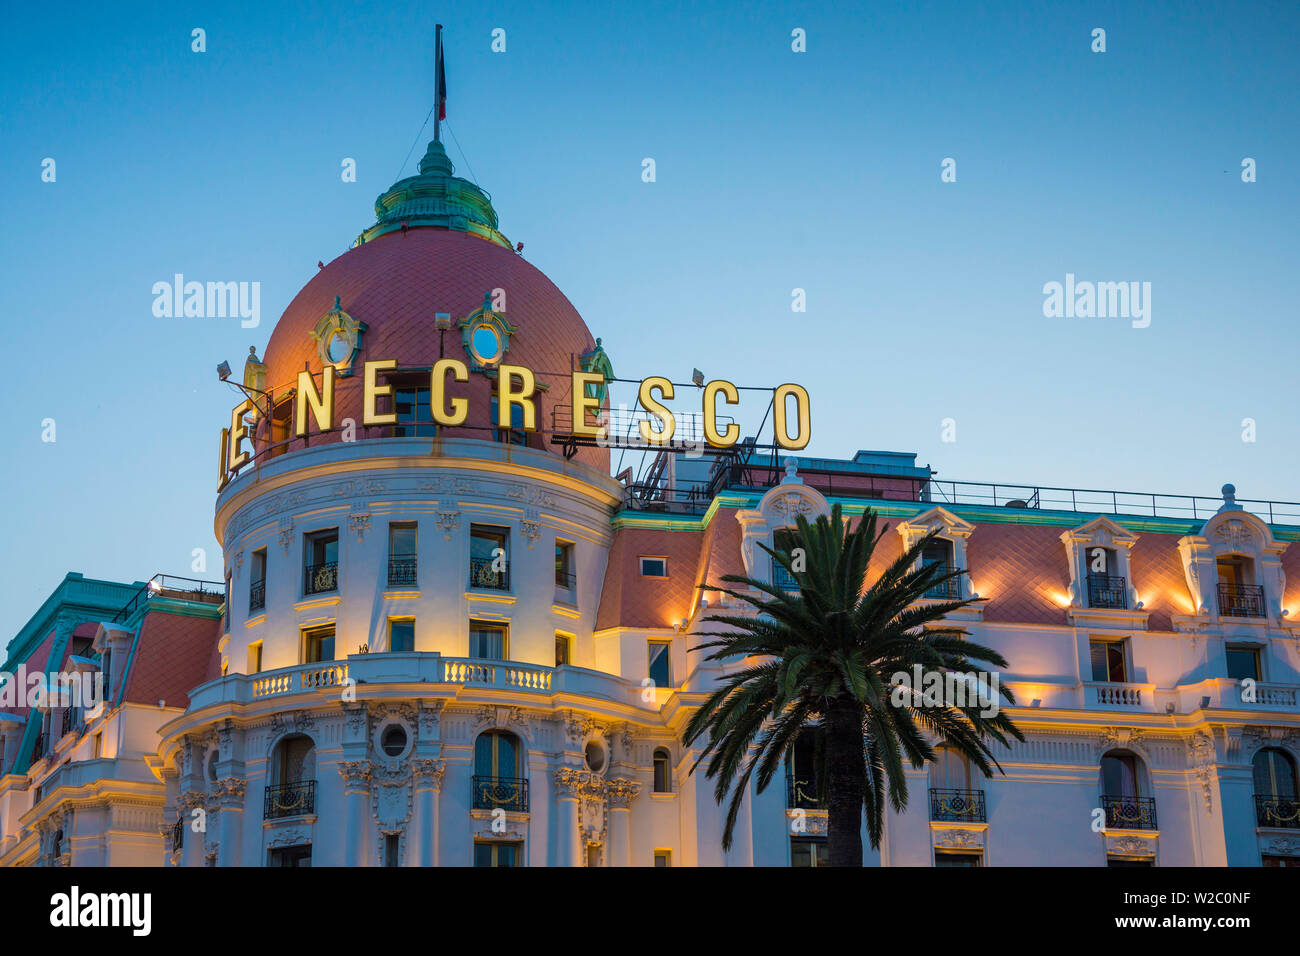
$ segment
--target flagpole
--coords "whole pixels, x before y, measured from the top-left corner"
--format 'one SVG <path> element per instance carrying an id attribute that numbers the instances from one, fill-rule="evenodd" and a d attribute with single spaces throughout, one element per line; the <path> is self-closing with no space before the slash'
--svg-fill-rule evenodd
<path id="1" fill-rule="evenodd" d="M 442 25 L 437 23 L 436 28 L 435 57 L 435 99 L 434 108 L 435 128 L 434 141 L 440 141 L 440 127 L 442 111 L 441 99 L 443 94 L 442 85 L 443 68 L 442 63 L 442 48 L 441 37 Z"/>

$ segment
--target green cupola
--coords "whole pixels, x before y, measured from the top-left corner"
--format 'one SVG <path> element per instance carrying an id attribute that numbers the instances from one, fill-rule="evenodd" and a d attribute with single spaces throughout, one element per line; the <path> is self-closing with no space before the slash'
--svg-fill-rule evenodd
<path id="1" fill-rule="evenodd" d="M 408 228 L 437 227 L 474 234 L 506 248 L 512 248 L 510 241 L 497 229 L 498 219 L 487 192 L 467 180 L 454 176 L 454 168 L 439 138 L 434 138 L 419 165 L 419 174 L 396 182 L 375 201 L 377 221 L 359 236 L 354 245 L 360 245 L 388 232 L 400 230 L 404 222 Z"/>

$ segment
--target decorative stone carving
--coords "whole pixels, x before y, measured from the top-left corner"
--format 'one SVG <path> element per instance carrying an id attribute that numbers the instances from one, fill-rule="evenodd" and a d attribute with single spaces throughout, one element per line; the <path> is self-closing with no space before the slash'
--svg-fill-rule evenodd
<path id="1" fill-rule="evenodd" d="M 513 500 L 521 501 L 526 504 L 544 507 L 555 507 L 556 503 L 554 498 L 537 486 L 518 483 L 512 483 L 507 488 L 507 497 Z"/>
<path id="2" fill-rule="evenodd" d="M 459 525 L 461 514 L 459 510 L 438 510 L 437 513 L 436 523 L 443 532 L 446 540 L 450 540 L 453 533 Z"/>
<path id="3" fill-rule="evenodd" d="M 1197 730 L 1187 742 L 1188 754 L 1200 783 L 1207 813 L 1212 811 L 1212 777 L 1213 767 L 1216 757 L 1214 742 L 1211 736 L 1203 730 Z"/>
<path id="4" fill-rule="evenodd" d="M 371 528 L 371 516 L 364 505 L 355 505 L 349 515 L 349 526 L 359 540 L 363 539 L 365 534 Z"/>
<path id="5" fill-rule="evenodd" d="M 244 551 L 241 549 L 236 551 L 232 558 L 231 563 L 234 572 L 237 576 L 242 568 L 244 557 Z"/>
<path id="6" fill-rule="evenodd" d="M 527 548 L 530 549 L 541 534 L 541 523 L 539 514 L 536 509 L 526 509 L 520 524 L 521 532 L 527 540 Z"/>
<path id="7" fill-rule="evenodd" d="M 372 773 L 372 764 L 368 761 L 342 761 L 338 766 L 339 771 L 344 780 L 345 790 L 369 789 Z"/>
<path id="8" fill-rule="evenodd" d="M 445 769 L 445 761 L 438 759 L 416 758 L 411 760 L 411 766 L 417 789 L 422 786 L 431 786 L 433 790 L 440 791 L 443 776 Z"/>
<path id="9" fill-rule="evenodd" d="M 474 494 L 476 489 L 475 483 L 469 479 L 446 476 L 437 476 L 420 484 L 420 489 L 438 494 Z"/>
<path id="10" fill-rule="evenodd" d="M 983 838 L 980 832 L 967 829 L 936 830 L 933 845 L 937 847 L 951 848 L 978 849 L 983 848 Z"/>
<path id="11" fill-rule="evenodd" d="M 788 828 L 791 834 L 802 836 L 825 836 L 828 831 L 828 812 L 823 810 L 809 810 L 801 808 L 787 810 Z"/>
<path id="12" fill-rule="evenodd" d="M 1110 845 L 1113 852 L 1134 856 L 1153 856 L 1155 852 L 1152 844 L 1143 838 L 1129 835 L 1118 838 Z"/>
<path id="13" fill-rule="evenodd" d="M 1264 851 L 1270 855 L 1293 856 L 1300 856 L 1300 838 L 1277 836 L 1264 842 Z"/>
<path id="14" fill-rule="evenodd" d="M 1215 532 L 1216 536 L 1221 540 L 1228 551 L 1236 552 L 1250 550 L 1254 544 L 1254 537 L 1252 531 L 1245 523 L 1238 519 L 1229 519 L 1218 526 Z"/>
<path id="15" fill-rule="evenodd" d="M 295 537 L 295 532 L 293 518 L 281 520 L 279 533 L 278 537 L 281 548 L 287 554 L 292 543 Z"/>
<path id="16" fill-rule="evenodd" d="M 357 479 L 346 481 L 335 487 L 333 493 L 335 497 L 346 497 L 369 496 L 385 492 L 385 485 L 380 481 L 372 479 Z"/>
<path id="17" fill-rule="evenodd" d="M 626 778 L 614 778 L 606 781 L 606 792 L 611 809 L 629 809 L 641 789 L 641 784 Z"/>
<path id="18" fill-rule="evenodd" d="M 244 778 L 230 777 L 217 781 L 215 795 L 220 808 L 237 808 L 243 806 L 246 792 L 247 782 Z"/>
<path id="19" fill-rule="evenodd" d="M 434 740 L 438 738 L 441 713 L 445 706 L 445 702 L 441 700 L 422 702 L 419 708 L 419 719 L 418 724 L 420 738 L 427 740 Z"/>
<path id="20" fill-rule="evenodd" d="M 303 845 L 311 842 L 311 828 L 296 826 L 282 829 L 266 844 L 268 848 L 276 848 Z"/>

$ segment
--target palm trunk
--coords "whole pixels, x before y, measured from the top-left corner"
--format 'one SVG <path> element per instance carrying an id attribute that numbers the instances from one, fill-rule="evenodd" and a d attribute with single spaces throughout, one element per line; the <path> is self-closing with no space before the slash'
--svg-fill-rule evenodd
<path id="1" fill-rule="evenodd" d="M 863 847 L 861 833 L 863 814 L 863 785 L 865 762 L 862 716 L 859 706 L 850 699 L 835 699 L 828 706 L 826 724 L 826 760 L 828 823 L 828 861 L 832 867 L 863 867 Z"/>

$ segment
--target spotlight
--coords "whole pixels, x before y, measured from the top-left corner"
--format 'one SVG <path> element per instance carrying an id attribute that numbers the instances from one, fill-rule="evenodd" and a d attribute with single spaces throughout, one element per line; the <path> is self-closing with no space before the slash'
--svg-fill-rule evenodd
<path id="1" fill-rule="evenodd" d="M 450 313 L 442 312 L 435 313 L 435 328 L 440 331 L 446 331 L 451 329 L 451 317 Z"/>
<path id="2" fill-rule="evenodd" d="M 222 361 L 217 367 L 217 371 L 220 381 L 226 381 L 231 374 L 231 369 L 229 363 L 226 361 Z"/>
<path id="3" fill-rule="evenodd" d="M 693 369 L 692 378 L 692 383 L 698 387 L 702 387 L 704 384 L 704 374 L 697 368 Z"/>
<path id="4" fill-rule="evenodd" d="M 1041 698 L 1036 698 L 1031 701 L 1030 707 L 1037 708 L 1041 706 Z"/>

